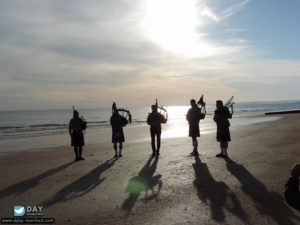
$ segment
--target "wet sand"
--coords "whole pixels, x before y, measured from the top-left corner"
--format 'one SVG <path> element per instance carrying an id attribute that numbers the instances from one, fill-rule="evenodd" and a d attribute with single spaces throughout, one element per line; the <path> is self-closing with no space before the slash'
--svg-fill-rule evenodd
<path id="1" fill-rule="evenodd" d="M 194 157 L 188 156 L 192 149 L 191 141 L 188 137 L 162 139 L 161 156 L 157 158 L 152 158 L 149 138 L 141 138 L 137 141 L 129 141 L 124 144 L 123 158 L 113 159 L 112 145 L 109 141 L 98 144 L 87 145 L 84 149 L 84 161 L 74 162 L 73 152 L 70 146 L 61 147 L 53 149 L 43 149 L 33 152 L 25 152 L 1 156 L 0 161 L 1 168 L 0 173 L 0 211 L 1 217 L 13 217 L 13 205 L 42 205 L 44 217 L 57 219 L 55 224 L 219 224 L 299 224 L 300 218 L 300 213 L 288 206 L 283 199 L 284 184 L 288 180 L 290 167 L 300 159 L 300 115 L 286 115 L 280 120 L 232 128 L 232 141 L 229 147 L 229 153 L 230 159 L 226 160 L 214 157 L 220 149 L 215 139 L 215 134 L 207 134 L 200 137 L 199 142 L 200 157 Z M 125 134 L 127 140 L 133 140 L 135 135 L 141 137 L 149 132 L 147 128 L 129 128 Z M 110 139 L 110 133 L 104 136 Z"/>

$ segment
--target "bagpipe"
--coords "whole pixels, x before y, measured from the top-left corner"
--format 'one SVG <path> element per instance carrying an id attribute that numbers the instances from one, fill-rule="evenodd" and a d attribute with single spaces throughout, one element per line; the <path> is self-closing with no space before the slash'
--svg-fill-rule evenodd
<path id="1" fill-rule="evenodd" d="M 159 113 L 163 115 L 164 116 L 167 121 L 168 119 L 168 113 L 166 108 L 162 106 L 158 106 L 158 101 L 156 98 L 156 102 L 155 105 L 157 108 Z"/>
<path id="2" fill-rule="evenodd" d="M 228 110 L 231 109 L 231 115 L 232 115 L 234 111 L 233 110 L 233 104 L 236 102 L 233 102 L 233 100 L 234 96 L 232 96 L 224 105 L 224 107 L 228 108 Z"/>
<path id="3" fill-rule="evenodd" d="M 197 103 L 197 105 L 200 109 L 201 110 L 201 114 L 200 119 L 204 119 L 206 114 L 206 102 L 204 102 L 204 101 L 203 97 L 204 99 L 203 93 L 202 95 Z"/>
<path id="4" fill-rule="evenodd" d="M 124 127 L 129 123 L 127 122 L 132 123 L 132 117 L 130 111 L 122 108 L 117 109 L 115 101 L 114 103 L 113 101 L 112 110 L 112 114 L 114 114 L 114 112 L 118 112 L 118 113 L 121 117 L 121 121 L 122 127 Z"/>
<path id="5" fill-rule="evenodd" d="M 81 128 L 82 130 L 86 130 L 87 126 L 87 122 L 83 116 L 81 116 L 81 121 L 82 119 L 83 124 Z M 75 110 L 75 108 L 76 107 L 72 106 L 73 111 L 73 115 L 75 111 L 77 111 L 77 112 L 79 111 Z"/>

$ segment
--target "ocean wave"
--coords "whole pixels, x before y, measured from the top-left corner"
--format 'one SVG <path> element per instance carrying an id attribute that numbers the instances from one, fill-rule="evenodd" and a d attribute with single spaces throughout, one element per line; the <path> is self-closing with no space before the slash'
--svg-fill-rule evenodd
<path id="1" fill-rule="evenodd" d="M 65 127 L 68 125 L 66 124 L 37 124 L 35 125 L 31 125 L 29 126 L 33 128 L 37 128 L 42 127 L 40 128 L 45 127 Z"/>
<path id="2" fill-rule="evenodd" d="M 102 124 L 109 123 L 109 121 L 93 121 L 91 122 L 87 121 L 87 124 Z"/>
<path id="3" fill-rule="evenodd" d="M 9 129 L 17 129 L 22 128 L 24 127 L 16 126 L 2 126 L 4 127 L 0 127 L 0 129 L 4 130 Z"/>

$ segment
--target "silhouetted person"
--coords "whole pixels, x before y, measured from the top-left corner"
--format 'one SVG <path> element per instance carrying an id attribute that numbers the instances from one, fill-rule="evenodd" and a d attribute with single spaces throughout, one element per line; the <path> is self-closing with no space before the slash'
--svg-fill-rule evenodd
<path id="1" fill-rule="evenodd" d="M 195 100 L 193 99 L 191 100 L 190 101 L 191 107 L 188 111 L 186 117 L 187 120 L 189 124 L 189 136 L 192 137 L 193 146 L 193 150 L 191 153 L 191 155 L 199 155 L 198 150 L 198 144 L 197 137 L 200 137 L 199 121 L 204 118 L 203 114 L 202 114 L 201 110 L 197 105 Z"/>
<path id="2" fill-rule="evenodd" d="M 113 106 L 113 114 L 110 119 L 110 123 L 112 127 L 112 143 L 114 144 L 115 156 L 116 157 L 122 157 L 122 143 L 125 142 L 124 134 L 123 131 L 123 127 L 127 125 L 128 124 L 128 120 L 124 117 L 120 115 L 114 103 Z M 117 149 L 117 145 L 119 142 L 119 155 Z"/>
<path id="3" fill-rule="evenodd" d="M 232 118 L 232 113 L 231 115 L 228 108 L 223 106 L 223 102 L 221 100 L 217 100 L 216 103 L 216 108 L 217 108 L 214 113 L 214 118 L 213 118 L 217 125 L 217 135 L 216 137 L 218 142 L 220 142 L 220 144 L 221 152 L 215 156 L 220 157 L 228 157 L 227 152 L 228 146 L 228 142 L 232 141 L 231 140 L 229 128 L 230 124 L 228 119 Z"/>
<path id="4" fill-rule="evenodd" d="M 300 168 L 300 163 L 298 163 L 294 165 L 291 171 L 291 176 L 285 186 L 285 190 L 284 194 L 286 202 L 291 206 L 300 211 L 300 197 L 299 186 Z"/>
<path id="5" fill-rule="evenodd" d="M 167 122 L 167 120 L 162 114 L 158 112 L 158 108 L 156 105 L 152 105 L 152 111 L 153 112 L 149 113 L 147 120 L 148 125 L 150 125 L 151 142 L 152 150 L 153 151 L 152 156 L 159 155 L 161 139 L 161 124 Z M 155 148 L 155 136 L 157 140 L 157 145 Z"/>
<path id="6" fill-rule="evenodd" d="M 86 127 L 86 122 L 79 118 L 79 114 L 78 111 L 74 110 L 73 113 L 73 118 L 70 120 L 69 125 L 69 133 L 71 137 L 71 145 L 74 146 L 74 152 L 76 157 L 75 159 L 76 161 L 80 160 L 84 160 L 84 158 L 82 156 L 82 146 L 84 146 L 84 139 L 83 130 L 85 130 L 87 126 Z"/>

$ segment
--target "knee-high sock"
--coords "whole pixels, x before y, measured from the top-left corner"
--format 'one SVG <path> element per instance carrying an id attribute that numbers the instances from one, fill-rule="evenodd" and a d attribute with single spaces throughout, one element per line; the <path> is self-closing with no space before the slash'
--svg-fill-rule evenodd
<path id="1" fill-rule="evenodd" d="M 196 139 L 194 142 L 193 140 L 194 151 L 197 152 L 198 150 L 198 141 Z"/>
<path id="2" fill-rule="evenodd" d="M 118 154 L 117 149 L 117 144 L 115 142 L 114 146 L 115 154 L 116 156 Z"/>
<path id="3" fill-rule="evenodd" d="M 122 144 L 120 142 L 119 149 L 119 153 L 121 156 L 122 152 Z"/>
<path id="4" fill-rule="evenodd" d="M 221 154 L 223 155 L 227 155 L 227 148 L 222 147 L 221 150 Z"/>
<path id="5" fill-rule="evenodd" d="M 78 155 L 80 159 L 82 156 L 82 147 L 79 147 L 79 154 Z"/>
<path id="6" fill-rule="evenodd" d="M 160 134 L 161 136 L 160 132 L 157 136 L 157 150 L 159 153 L 161 142 L 161 138 Z"/>

